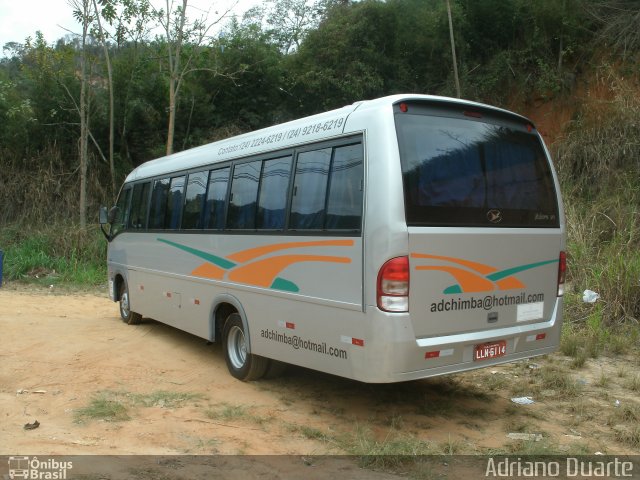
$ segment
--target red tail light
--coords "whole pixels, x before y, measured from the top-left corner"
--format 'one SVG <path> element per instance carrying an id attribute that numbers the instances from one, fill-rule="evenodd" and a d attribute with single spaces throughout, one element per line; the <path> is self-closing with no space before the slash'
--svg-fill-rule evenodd
<path id="1" fill-rule="evenodd" d="M 377 285 L 377 305 L 381 310 L 389 312 L 408 312 L 409 280 L 409 260 L 407 256 L 393 258 L 386 262 L 381 268 L 378 274 Z"/>
<path id="2" fill-rule="evenodd" d="M 567 265 L 566 256 L 566 252 L 562 251 L 559 256 L 558 279 L 558 287 L 557 296 L 563 296 Z"/>

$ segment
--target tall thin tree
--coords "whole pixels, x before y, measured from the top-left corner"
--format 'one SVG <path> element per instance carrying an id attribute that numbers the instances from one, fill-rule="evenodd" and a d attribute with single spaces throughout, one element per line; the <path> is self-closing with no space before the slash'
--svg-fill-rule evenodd
<path id="1" fill-rule="evenodd" d="M 100 0 L 100 3 L 103 8 L 102 13 L 98 8 L 96 0 L 92 0 L 95 13 L 95 17 L 98 28 L 98 36 L 103 48 L 108 77 L 109 101 L 109 162 L 111 181 L 111 188 L 112 196 L 115 200 L 116 190 L 115 168 L 114 159 L 114 103 L 113 80 L 112 69 L 108 45 L 105 31 L 102 26 L 101 17 L 101 12 L 107 19 L 113 18 L 113 6 L 109 0 Z"/>
<path id="2" fill-rule="evenodd" d="M 184 78 L 188 73 L 198 70 L 208 70 L 218 75 L 217 68 L 196 68 L 193 64 L 203 45 L 211 28 L 224 19 L 235 6 L 237 1 L 232 5 L 221 15 L 213 21 L 208 20 L 209 10 L 197 20 L 192 23 L 187 20 L 186 11 L 189 0 L 181 0 L 181 5 L 174 10 L 172 0 L 166 0 L 166 11 L 157 11 L 157 16 L 165 33 L 167 42 L 167 57 L 169 68 L 169 115 L 167 132 L 166 155 L 173 153 L 177 107 L 181 88 Z M 188 42 L 188 53 L 184 54 L 184 46 Z"/>
<path id="3" fill-rule="evenodd" d="M 452 54 L 454 75 L 456 91 L 457 97 L 460 98 L 461 96 L 460 84 L 458 74 L 457 62 L 455 44 L 453 28 L 452 16 L 451 9 L 450 0 L 446 0 L 447 9 L 448 17 L 450 38 Z"/>
<path id="4" fill-rule="evenodd" d="M 79 223 L 81 228 L 86 228 L 87 200 L 87 178 L 88 156 L 89 126 L 88 86 L 87 67 L 87 39 L 90 25 L 92 20 L 90 4 L 90 0 L 69 0 L 69 5 L 74 9 L 73 14 L 75 19 L 82 25 L 80 63 L 80 96 L 79 105 L 80 127 L 79 151 L 80 165 L 79 167 L 80 173 Z"/>

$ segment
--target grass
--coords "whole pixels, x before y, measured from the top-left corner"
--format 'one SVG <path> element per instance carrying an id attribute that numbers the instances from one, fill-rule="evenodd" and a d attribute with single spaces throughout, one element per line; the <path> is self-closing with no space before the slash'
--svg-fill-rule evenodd
<path id="1" fill-rule="evenodd" d="M 324 440 L 328 438 L 327 435 L 320 430 L 316 428 L 307 426 L 299 426 L 298 430 L 304 437 L 308 439 L 319 440 Z"/>
<path id="2" fill-rule="evenodd" d="M 440 453 L 438 445 L 420 439 L 410 434 L 397 432 L 390 430 L 384 438 L 378 439 L 370 428 L 357 425 L 353 433 L 339 437 L 338 443 L 344 452 L 358 457 L 361 465 L 368 468 L 381 469 L 395 469 L 411 461 L 408 457 L 419 455 L 426 455 Z"/>
<path id="3" fill-rule="evenodd" d="M 620 442 L 629 446 L 633 448 L 640 448 L 640 426 L 636 425 L 629 428 L 621 428 L 616 430 L 616 439 Z"/>
<path id="4" fill-rule="evenodd" d="M 125 421 L 131 418 L 129 414 L 130 408 L 141 407 L 149 407 L 178 408 L 182 407 L 185 403 L 194 401 L 205 397 L 200 394 L 176 392 L 158 391 L 147 394 L 134 394 L 128 392 L 105 390 L 97 393 L 91 400 L 88 406 L 77 409 L 74 413 L 74 421 L 81 423 L 91 420 L 116 421 Z"/>
<path id="5" fill-rule="evenodd" d="M 573 377 L 567 370 L 561 367 L 553 365 L 545 365 L 538 371 L 533 374 L 539 376 L 540 383 L 543 389 L 547 389 L 554 390 L 558 398 L 573 398 L 578 396 L 582 391 L 582 385 L 577 381 Z"/>
<path id="6" fill-rule="evenodd" d="M 95 225 L 84 230 L 72 225 L 41 225 L 37 227 L 20 224 L 13 224 L 0 227 L 0 250 L 4 250 L 4 264 L 3 273 L 4 281 L 19 281 L 44 285 L 61 285 L 73 287 L 97 286 L 106 283 L 106 241 Z"/>
<path id="7" fill-rule="evenodd" d="M 640 392 L 640 375 L 636 374 L 625 382 L 625 387 L 630 390 L 637 393 Z"/>
<path id="8" fill-rule="evenodd" d="M 246 420 L 261 425 L 269 421 L 269 418 L 257 415 L 250 412 L 250 406 L 238 404 L 233 405 L 225 403 L 221 403 L 215 407 L 210 407 L 205 413 L 207 417 L 213 420 L 224 421 Z"/>
<path id="9" fill-rule="evenodd" d="M 611 356 L 627 354 L 638 350 L 640 344 L 637 326 L 632 324 L 612 325 L 606 325 L 602 313 L 605 309 L 595 306 L 590 314 L 581 322 L 570 322 L 563 325 L 560 350 L 564 355 L 572 357 L 571 366 L 575 368 L 582 368 L 590 358 L 597 358 L 604 354 Z"/>
<path id="10" fill-rule="evenodd" d="M 628 446 L 636 449 L 640 448 L 640 405 L 636 403 L 631 403 L 625 401 L 609 415 L 607 422 L 612 428 L 616 440 Z"/>
<path id="11" fill-rule="evenodd" d="M 636 121 L 640 114 L 640 99 L 628 80 L 609 71 L 610 89 L 614 96 L 606 102 L 588 102 L 582 105 L 564 138 L 553 146 L 555 160 L 563 193 L 568 234 L 567 242 L 568 266 L 565 299 L 565 318 L 561 346 L 562 354 L 572 357 L 572 368 L 583 368 L 589 359 L 604 355 L 624 355 L 640 348 L 638 325 L 640 318 L 640 181 L 640 164 L 637 160 L 640 156 L 640 123 Z M 597 292 L 601 297 L 595 304 L 582 302 L 582 292 L 587 289 Z"/>
<path id="12" fill-rule="evenodd" d="M 204 395 L 198 393 L 182 392 L 156 391 L 149 394 L 130 394 L 129 396 L 135 405 L 139 405 L 147 407 L 179 408 L 188 402 L 193 402 L 204 398 Z"/>
<path id="13" fill-rule="evenodd" d="M 121 401 L 110 398 L 105 394 L 101 393 L 91 400 L 90 404 L 86 407 L 78 409 L 74 412 L 74 421 L 77 423 L 84 423 L 91 420 L 98 420 L 114 422 L 129 420 L 128 408 Z"/>

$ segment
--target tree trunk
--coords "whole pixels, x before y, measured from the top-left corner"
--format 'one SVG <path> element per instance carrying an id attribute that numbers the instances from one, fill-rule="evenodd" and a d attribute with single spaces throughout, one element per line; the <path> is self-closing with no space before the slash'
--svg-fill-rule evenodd
<path id="1" fill-rule="evenodd" d="M 458 74 L 456 53 L 453 29 L 451 9 L 450 0 L 446 0 L 448 16 L 449 27 L 451 47 L 452 51 L 453 65 L 454 75 L 456 90 L 457 97 L 460 98 L 461 94 L 459 79 Z"/>
<path id="2" fill-rule="evenodd" d="M 89 5 L 87 0 L 82 0 L 83 16 L 83 30 L 81 44 L 82 49 L 80 58 L 81 66 L 81 74 L 80 109 L 80 189 L 79 221 L 81 228 L 86 228 L 87 198 L 87 175 L 88 153 L 88 143 L 89 121 L 87 99 L 87 90 L 86 45 L 86 40 L 88 29 Z"/>
<path id="3" fill-rule="evenodd" d="M 176 30 L 174 42 L 172 42 L 169 1 L 167 0 L 167 12 L 165 30 L 166 30 L 169 66 L 169 113 L 167 137 L 166 154 L 170 155 L 173 151 L 176 112 L 178 101 L 178 97 L 180 86 L 180 62 L 186 16 L 186 11 L 188 0 L 182 0 L 182 7 L 178 24 Z"/>
<path id="4" fill-rule="evenodd" d="M 172 76 L 169 83 L 169 112 L 168 127 L 167 136 L 166 155 L 169 155 L 173 153 L 173 148 L 175 127 L 176 105 L 176 91 L 175 87 L 176 81 Z"/>
<path id="5" fill-rule="evenodd" d="M 116 192 L 116 182 L 115 175 L 114 152 L 114 100 L 113 85 L 112 70 L 109 52 L 103 30 L 97 5 L 95 0 L 93 0 L 93 4 L 95 12 L 103 49 L 105 56 L 105 60 L 107 68 L 109 95 L 109 163 L 111 179 L 112 198 L 115 202 Z"/>

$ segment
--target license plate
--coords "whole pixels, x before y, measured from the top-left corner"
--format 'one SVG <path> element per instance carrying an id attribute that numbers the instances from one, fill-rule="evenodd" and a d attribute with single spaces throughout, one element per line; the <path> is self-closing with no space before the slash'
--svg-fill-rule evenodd
<path id="1" fill-rule="evenodd" d="M 474 351 L 474 360 L 478 361 L 496 358 L 504 356 L 506 353 L 506 343 L 505 339 L 500 341 L 476 345 Z"/>

